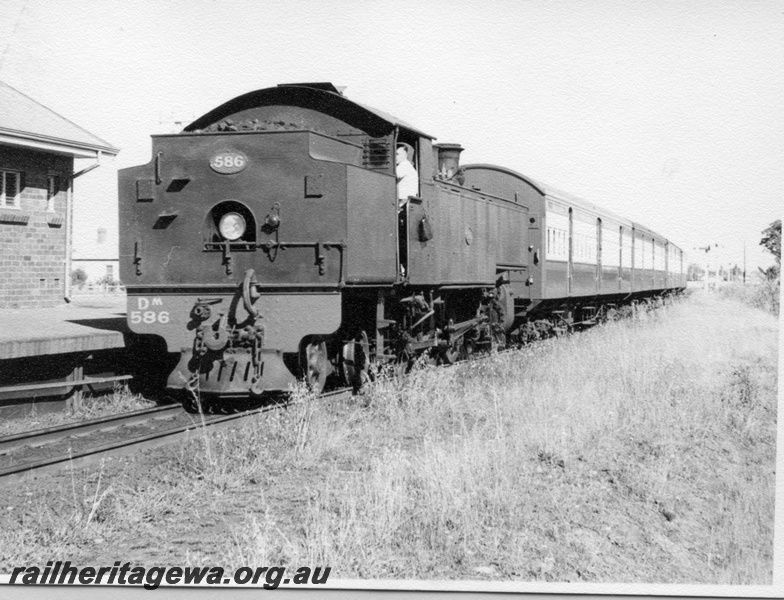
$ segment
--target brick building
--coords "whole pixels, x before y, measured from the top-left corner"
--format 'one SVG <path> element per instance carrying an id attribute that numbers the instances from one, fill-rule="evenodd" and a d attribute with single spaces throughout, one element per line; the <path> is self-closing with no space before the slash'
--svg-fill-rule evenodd
<path id="1" fill-rule="evenodd" d="M 102 155 L 116 155 L 119 150 L 4 83 L 0 81 L 0 308 L 25 308 L 54 306 L 61 303 L 69 294 L 74 179 L 99 165 Z M 74 172 L 74 159 L 92 159 L 91 163 L 79 172 Z"/>

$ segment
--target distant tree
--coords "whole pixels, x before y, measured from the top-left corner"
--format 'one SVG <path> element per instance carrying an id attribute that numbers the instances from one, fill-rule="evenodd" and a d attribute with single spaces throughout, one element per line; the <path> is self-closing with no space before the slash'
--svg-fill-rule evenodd
<path id="1" fill-rule="evenodd" d="M 779 278 L 780 267 L 777 265 L 772 265 L 764 270 L 760 266 L 758 268 L 762 277 L 768 281 L 777 281 Z"/>
<path id="2" fill-rule="evenodd" d="M 779 219 L 772 223 L 769 227 L 762 232 L 763 236 L 759 244 L 763 246 L 774 255 L 777 265 L 780 265 L 781 261 L 781 249 L 782 227 L 782 221 Z"/>
<path id="3" fill-rule="evenodd" d="M 109 275 L 105 275 L 96 281 L 96 284 L 99 285 L 113 286 L 118 284 L 119 282 Z"/>
<path id="4" fill-rule="evenodd" d="M 77 268 L 71 272 L 71 282 L 73 286 L 78 287 L 83 286 L 86 282 L 88 277 L 85 271 L 81 268 Z"/>
<path id="5" fill-rule="evenodd" d="M 696 263 L 690 263 L 687 268 L 687 281 L 697 281 L 701 279 L 704 273 L 704 269 L 700 265 Z"/>
<path id="6" fill-rule="evenodd" d="M 763 272 L 764 276 L 770 281 L 775 281 L 780 277 L 781 263 L 781 249 L 782 221 L 778 219 L 762 232 L 763 236 L 759 244 L 763 246 L 774 256 L 776 263 Z"/>

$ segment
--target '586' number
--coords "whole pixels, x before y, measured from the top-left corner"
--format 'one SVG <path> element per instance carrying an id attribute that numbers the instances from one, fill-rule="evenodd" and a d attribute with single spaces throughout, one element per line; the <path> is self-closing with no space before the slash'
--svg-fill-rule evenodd
<path id="1" fill-rule="evenodd" d="M 209 162 L 211 168 L 218 173 L 225 174 L 234 174 L 243 170 L 247 166 L 248 161 L 245 155 L 240 152 L 234 151 L 222 151 L 212 156 Z"/>
<path id="2" fill-rule="evenodd" d="M 241 155 L 227 155 L 219 155 L 213 158 L 211 165 L 216 168 L 234 168 L 241 169 L 245 164 L 245 158 Z"/>
<path id="3" fill-rule="evenodd" d="M 143 323 L 148 324 L 160 323 L 164 324 L 169 322 L 169 311 L 163 311 L 157 312 L 155 311 L 130 311 L 130 322 L 133 324 Z"/>

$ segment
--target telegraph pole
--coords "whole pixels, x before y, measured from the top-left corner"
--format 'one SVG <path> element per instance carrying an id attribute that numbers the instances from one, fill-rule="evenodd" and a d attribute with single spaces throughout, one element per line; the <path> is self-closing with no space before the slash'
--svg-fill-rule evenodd
<path id="1" fill-rule="evenodd" d="M 746 283 L 746 242 L 744 239 L 744 243 L 743 264 L 743 284 L 745 287 Z"/>
<path id="2" fill-rule="evenodd" d="M 708 254 L 712 248 L 717 248 L 720 246 L 717 244 L 709 244 L 704 247 L 697 247 L 692 249 L 699 250 L 705 252 L 705 266 L 704 287 L 707 291 L 709 289 L 710 271 L 710 259 L 708 258 Z M 717 276 L 718 278 L 718 271 Z"/>

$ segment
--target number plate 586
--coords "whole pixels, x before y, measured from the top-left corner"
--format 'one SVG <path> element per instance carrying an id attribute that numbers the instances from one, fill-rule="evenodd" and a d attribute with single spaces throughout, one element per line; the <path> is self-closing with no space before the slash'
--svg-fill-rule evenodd
<path id="1" fill-rule="evenodd" d="M 211 169 L 222 174 L 231 174 L 241 172 L 247 165 L 248 161 L 246 156 L 240 152 L 232 151 L 222 151 L 212 156 L 209 164 Z"/>

